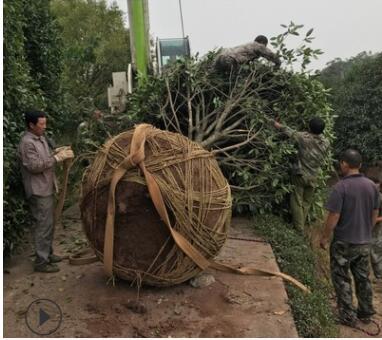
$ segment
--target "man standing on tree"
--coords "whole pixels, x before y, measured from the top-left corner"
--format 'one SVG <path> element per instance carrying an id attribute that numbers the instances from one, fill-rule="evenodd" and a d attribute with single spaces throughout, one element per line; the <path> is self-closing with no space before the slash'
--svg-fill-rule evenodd
<path id="1" fill-rule="evenodd" d="M 223 49 L 217 56 L 215 62 L 215 68 L 219 71 L 224 72 L 237 71 L 241 64 L 247 64 L 252 61 L 261 57 L 263 57 L 272 62 L 278 67 L 279 67 L 281 63 L 279 57 L 269 49 L 267 48 L 268 40 L 265 36 L 259 34 L 253 42 L 242 45 L 232 48 L 227 48 Z"/>
<path id="2" fill-rule="evenodd" d="M 294 226 L 298 230 L 303 231 L 308 213 L 314 197 L 314 191 L 316 186 L 318 174 L 329 148 L 329 142 L 322 134 L 325 128 L 325 123 L 321 118 L 315 117 L 309 121 L 309 132 L 299 132 L 294 130 L 275 121 L 274 126 L 288 136 L 297 143 L 298 151 L 297 160 L 292 166 L 292 183 L 294 186 L 290 199 L 290 207 Z"/>
<path id="3" fill-rule="evenodd" d="M 53 253 L 52 245 L 54 230 L 54 207 L 55 177 L 54 170 L 55 164 L 74 157 L 73 151 L 68 147 L 62 147 L 58 149 L 53 153 L 48 144 L 47 139 L 44 135 L 46 128 L 46 116 L 44 112 L 40 111 L 30 111 L 25 113 L 25 119 L 27 130 L 22 137 L 19 146 L 19 155 L 21 162 L 21 169 L 26 197 L 28 201 L 32 215 L 35 221 L 34 232 L 34 242 L 36 258 L 34 267 L 35 271 L 44 272 L 56 272 L 60 270 L 55 263 L 60 262 L 61 258 Z"/>
<path id="4" fill-rule="evenodd" d="M 372 238 L 372 230 L 376 222 L 380 203 L 377 188 L 374 183 L 359 172 L 362 160 L 361 156 L 356 150 L 348 149 L 342 155 L 340 159 L 341 171 L 344 177 L 334 186 L 326 205 L 328 213 L 323 234 L 319 245 L 325 249 L 333 231 L 334 233 L 330 248 L 330 262 L 332 281 L 336 292 L 339 315 L 339 319 L 342 324 L 354 327 L 356 323 L 357 318 L 366 323 L 370 322 L 370 318 L 375 312 L 372 301 L 372 287 L 369 279 L 370 265 L 369 267 L 370 245 Z M 358 303 L 357 312 L 352 303 L 352 284 L 348 269 L 353 275 Z"/>

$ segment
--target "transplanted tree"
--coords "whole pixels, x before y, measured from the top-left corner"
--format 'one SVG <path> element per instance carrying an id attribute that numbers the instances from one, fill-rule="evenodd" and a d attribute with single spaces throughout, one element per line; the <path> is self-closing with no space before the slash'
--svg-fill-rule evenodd
<path id="1" fill-rule="evenodd" d="M 346 61 L 340 60 L 336 60 L 329 64 L 322 72 L 320 79 L 327 87 L 332 89 L 332 95 L 331 100 L 333 104 L 334 113 L 338 116 L 335 123 L 335 131 L 336 135 L 335 148 L 337 154 L 350 147 L 358 149 L 363 155 L 365 162 L 372 163 L 378 160 L 382 160 L 382 58 L 382 53 L 370 54 L 363 52 L 357 56 Z"/>
<path id="2" fill-rule="evenodd" d="M 273 128 L 273 119 L 281 118 L 282 121 L 296 129 L 305 129 L 311 116 L 320 116 L 327 122 L 327 132 L 330 138 L 332 119 L 327 99 L 328 94 L 321 83 L 304 71 L 312 58 L 321 51 L 308 48 L 312 29 L 303 36 L 304 43 L 298 49 L 287 49 L 285 40 L 290 34 L 297 35 L 301 26 L 291 23 L 285 32 L 271 40 L 283 63 L 280 69 L 275 68 L 267 62 L 260 60 L 241 67 L 238 72 L 225 74 L 216 71 L 214 67 L 216 52 L 212 52 L 201 59 L 194 58 L 176 62 L 169 66 L 160 77 L 152 76 L 128 98 L 126 114 L 120 114 L 111 134 L 132 127 L 134 122 L 145 121 L 167 130 L 182 133 L 213 152 L 218 160 L 234 191 L 234 205 L 237 210 L 246 209 L 262 212 L 283 205 L 286 194 L 290 191 L 289 170 L 289 158 L 297 152 L 292 144 L 283 140 L 283 137 Z M 302 72 L 295 72 L 289 66 L 300 59 Z"/>

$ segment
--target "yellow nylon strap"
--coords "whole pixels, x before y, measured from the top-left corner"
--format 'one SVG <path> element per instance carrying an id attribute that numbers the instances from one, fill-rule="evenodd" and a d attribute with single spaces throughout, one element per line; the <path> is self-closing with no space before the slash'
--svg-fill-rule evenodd
<path id="1" fill-rule="evenodd" d="M 110 186 L 108 202 L 107 218 L 105 230 L 104 255 L 104 264 L 105 272 L 110 276 L 112 275 L 113 261 L 114 228 L 115 206 L 115 189 L 117 184 L 129 168 L 135 165 L 139 165 L 144 174 L 149 192 L 154 205 L 158 213 L 167 226 L 177 246 L 189 257 L 193 260 L 195 264 L 203 270 L 210 267 L 220 271 L 235 273 L 245 275 L 268 275 L 280 277 L 294 284 L 305 292 L 310 292 L 308 288 L 301 283 L 290 276 L 284 273 L 265 270 L 252 267 L 246 267 L 238 268 L 206 259 L 191 243 L 178 232 L 172 228 L 165 204 L 159 187 L 154 177 L 146 168 L 144 162 L 145 157 L 144 148 L 147 133 L 155 128 L 148 124 L 140 124 L 135 129 L 132 140 L 130 154 L 120 165 L 114 172 Z"/>
<path id="2" fill-rule="evenodd" d="M 161 218 L 166 224 L 171 234 L 179 248 L 188 256 L 203 270 L 204 270 L 210 265 L 209 260 L 205 259 L 203 255 L 188 242 L 182 235 L 172 228 L 164 201 L 159 187 L 151 173 L 147 171 L 143 162 L 139 164 L 144 174 L 149 192 L 155 207 Z"/>
<path id="3" fill-rule="evenodd" d="M 289 275 L 281 272 L 273 271 L 252 267 L 242 267 L 238 268 L 225 264 L 223 264 L 213 261 L 210 262 L 211 266 L 210 267 L 219 271 L 228 272 L 245 275 L 252 275 L 271 276 L 275 276 L 280 277 L 293 284 L 308 294 L 310 292 L 309 288 L 308 288 L 300 282 Z"/>
<path id="4" fill-rule="evenodd" d="M 56 208 L 54 214 L 54 225 L 57 226 L 61 218 L 64 204 L 66 196 L 68 183 L 68 179 L 70 170 L 73 163 L 73 159 L 66 159 L 63 164 L 64 174 L 64 179 L 63 183 Z"/>
<path id="5" fill-rule="evenodd" d="M 103 259 L 105 272 L 108 276 L 112 276 L 113 272 L 113 261 L 114 239 L 115 204 L 115 192 L 116 186 L 121 178 L 123 177 L 127 170 L 135 166 L 137 163 L 142 161 L 144 156 L 144 145 L 147 132 L 145 131 L 153 126 L 146 124 L 142 124 L 137 126 L 133 135 L 131 145 L 130 155 L 123 160 L 114 172 L 111 180 L 108 199 L 107 213 L 104 242 L 104 257 Z"/>

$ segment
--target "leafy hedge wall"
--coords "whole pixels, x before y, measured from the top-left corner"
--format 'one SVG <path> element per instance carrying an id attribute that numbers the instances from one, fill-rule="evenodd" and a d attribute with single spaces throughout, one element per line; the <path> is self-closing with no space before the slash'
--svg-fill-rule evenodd
<path id="1" fill-rule="evenodd" d="M 366 163 L 373 163 L 376 161 L 382 161 L 382 52 L 372 55 L 364 52 L 346 61 L 339 59 L 335 60 L 326 68 L 322 72 L 320 79 L 331 91 L 332 95 L 330 100 L 333 106 L 334 112 L 338 117 L 335 124 L 334 128 L 336 135 L 335 147 L 337 155 L 342 151 L 350 147 L 358 149 L 361 153 Z"/>
<path id="2" fill-rule="evenodd" d="M 3 134 L 4 151 L 3 180 L 4 184 L 3 195 L 4 208 L 3 227 L 3 248 L 5 256 L 10 254 L 23 236 L 24 228 L 31 222 L 26 208 L 17 155 L 17 147 L 22 133 L 25 129 L 23 114 L 25 110 L 35 107 L 45 110 L 50 113 L 52 118 L 60 111 L 59 102 L 59 79 L 61 71 L 61 54 L 57 28 L 49 10 L 50 0 L 4 0 L 4 62 L 3 89 L 4 93 Z"/>

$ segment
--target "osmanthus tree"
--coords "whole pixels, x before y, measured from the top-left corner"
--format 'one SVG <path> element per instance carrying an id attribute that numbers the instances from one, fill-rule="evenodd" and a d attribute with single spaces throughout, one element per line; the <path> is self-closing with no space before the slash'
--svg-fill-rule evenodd
<path id="1" fill-rule="evenodd" d="M 331 89 L 331 96 L 330 100 L 333 105 L 334 113 L 338 116 L 334 127 L 336 135 L 335 148 L 337 155 L 342 151 L 350 147 L 358 149 L 362 154 L 365 162 L 371 165 L 377 161 L 382 161 L 382 53 L 371 54 L 364 52 L 348 60 L 335 59 L 322 72 L 320 79 L 326 87 Z"/>
<path id="2" fill-rule="evenodd" d="M 231 185 L 234 195 L 234 205 L 237 211 L 248 210 L 259 212 L 285 208 L 285 199 L 291 188 L 289 178 L 290 163 L 296 152 L 296 147 L 273 128 L 273 120 L 278 119 L 296 129 L 302 130 L 307 129 L 307 123 L 312 116 L 322 117 L 327 123 L 326 135 L 332 139 L 333 120 L 328 99 L 328 92 L 318 80 L 316 75 L 311 75 L 306 69 L 311 59 L 318 56 L 322 51 L 310 48 L 312 29 L 302 37 L 303 43 L 296 49 L 287 49 L 288 36 L 299 35 L 302 26 L 291 23 L 282 34 L 270 40 L 284 62 L 279 70 L 263 60 L 256 61 L 249 65 L 242 66 L 237 73 L 219 74 L 214 68 L 214 59 L 217 51 L 211 52 L 201 59 L 193 58 L 170 64 L 160 77 L 152 76 L 128 98 L 126 113 L 114 118 L 114 122 L 109 127 L 112 135 L 131 126 L 136 122 L 149 122 L 158 127 L 186 135 L 214 153 Z M 322 182 L 328 174 L 331 156 L 329 152 L 321 177 Z M 315 213 L 319 210 L 320 199 L 317 199 Z M 295 71 L 297 64 L 301 66 L 301 70 Z"/>

